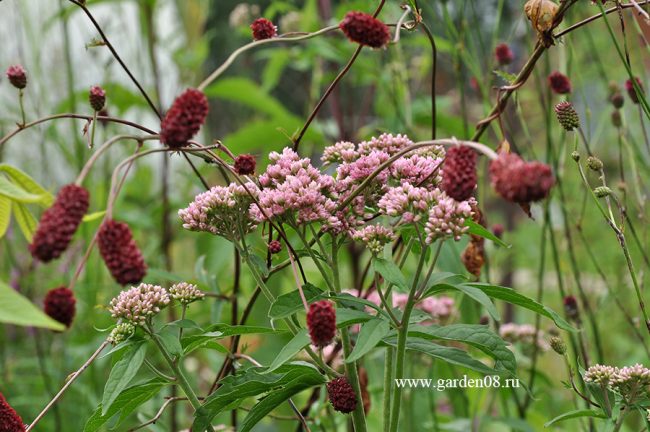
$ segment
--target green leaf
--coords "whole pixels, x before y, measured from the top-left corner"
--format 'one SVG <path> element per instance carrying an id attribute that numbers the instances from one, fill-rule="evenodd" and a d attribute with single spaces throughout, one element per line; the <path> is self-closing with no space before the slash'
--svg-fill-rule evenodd
<path id="1" fill-rule="evenodd" d="M 259 274 L 260 273 L 263 277 L 267 277 L 269 273 L 269 271 L 266 263 L 264 259 L 263 259 L 257 255 L 253 254 L 252 254 L 248 256 L 248 261 L 251 266 L 255 267 L 255 268 Z"/>
<path id="2" fill-rule="evenodd" d="M 598 418 L 607 418 L 604 413 L 589 409 L 581 409 L 579 410 L 574 410 L 563 414 L 556 417 L 550 421 L 544 424 L 544 427 L 548 427 L 559 422 L 570 419 L 587 417 Z"/>
<path id="3" fill-rule="evenodd" d="M 179 356 L 183 354 L 183 349 L 180 342 L 178 338 L 178 332 L 174 329 L 168 327 L 161 330 L 157 335 L 164 346 L 168 352 L 174 356 Z"/>
<path id="4" fill-rule="evenodd" d="M 12 206 L 12 210 L 16 221 L 23 235 L 27 241 L 31 243 L 35 232 L 37 227 L 37 221 L 25 205 L 17 202 L 14 202 Z"/>
<path id="5" fill-rule="evenodd" d="M 11 287 L 3 282 L 0 282 L 0 322 L 10 324 L 21 326 L 29 326 L 49 329 L 57 331 L 61 331 L 65 330 L 65 326 L 49 317 L 27 299 Z"/>
<path id="6" fill-rule="evenodd" d="M 253 407 L 242 423 L 240 432 L 248 432 L 262 419 L 275 408 L 283 403 L 296 394 L 306 389 L 316 386 L 322 385 L 327 380 L 321 375 L 312 373 L 304 376 L 297 377 L 278 390 L 274 391 L 264 398 Z"/>
<path id="7" fill-rule="evenodd" d="M 4 196 L 18 202 L 23 203 L 35 203 L 44 202 L 47 198 L 46 196 L 42 195 L 35 194 L 28 192 L 18 185 L 14 183 L 5 177 L 0 175 L 0 196 Z"/>
<path id="8" fill-rule="evenodd" d="M 457 284 L 442 283 L 433 286 L 427 290 L 423 297 L 424 298 L 449 290 L 458 290 L 479 303 L 483 306 L 491 317 L 496 321 L 500 321 L 500 315 L 494 304 L 489 297 L 489 296 L 479 289 L 462 284 Z"/>
<path id="9" fill-rule="evenodd" d="M 248 106 L 253 109 L 264 113 L 271 117 L 290 117 L 291 115 L 284 107 L 282 103 L 268 94 L 256 83 L 250 79 L 239 77 L 221 79 L 205 89 L 206 96 L 238 102 Z"/>
<path id="10" fill-rule="evenodd" d="M 23 189 L 31 194 L 38 195 L 42 197 L 39 203 L 47 208 L 52 205 L 54 198 L 51 193 L 50 193 L 27 174 L 17 168 L 7 164 L 0 164 L 0 171 L 2 171 L 9 175 L 11 179 Z"/>
<path id="11" fill-rule="evenodd" d="M 516 75 L 500 70 L 497 69 L 493 71 L 494 73 L 505 81 L 510 85 L 511 85 L 516 81 L 517 77 Z"/>
<path id="12" fill-rule="evenodd" d="M 484 227 L 470 219 L 465 219 L 465 226 L 469 227 L 468 233 L 474 235 L 490 240 L 499 245 L 506 248 L 510 248 L 511 246 L 504 242 Z"/>
<path id="13" fill-rule="evenodd" d="M 137 373 L 145 359 L 146 351 L 146 344 L 142 342 L 129 349 L 124 355 L 114 366 L 105 385 L 102 402 L 102 415 L 106 415 L 111 406 L 119 395 L 128 385 Z"/>
<path id="14" fill-rule="evenodd" d="M 413 337 L 408 339 L 406 343 L 406 350 L 417 351 L 438 359 L 442 360 L 448 363 L 462 366 L 480 373 L 499 376 L 500 372 L 471 357 L 468 353 L 457 348 L 442 346 L 425 339 Z M 397 336 L 391 336 L 384 339 L 383 342 L 393 347 L 397 347 Z"/>
<path id="15" fill-rule="evenodd" d="M 267 394 L 269 392 L 277 392 L 300 380 L 307 382 L 315 382 L 324 383 L 325 379 L 316 368 L 309 364 L 298 362 L 287 365 L 284 365 L 275 372 L 265 374 L 265 368 L 251 368 L 240 374 L 233 376 L 229 376 L 221 380 L 219 388 L 213 393 L 207 397 L 202 406 L 195 413 L 195 419 L 191 430 L 202 431 L 208 429 L 213 418 L 233 403 L 250 397 Z"/>
<path id="16" fill-rule="evenodd" d="M 280 296 L 274 301 L 269 310 L 269 317 L 272 319 L 278 319 L 287 317 L 303 309 L 304 309 L 303 303 L 298 289 Z M 303 287 L 303 293 L 308 303 L 325 298 L 326 293 L 319 288 L 311 284 L 307 283 Z"/>
<path id="17" fill-rule="evenodd" d="M 269 367 L 267 373 L 274 371 L 291 359 L 311 342 L 307 329 L 302 329 L 285 345 Z"/>
<path id="18" fill-rule="evenodd" d="M 102 405 L 100 404 L 86 423 L 83 432 L 96 432 L 117 413 L 120 413 L 120 423 L 139 406 L 157 395 L 167 384 L 158 377 L 150 381 L 130 387 L 120 393 L 106 413 L 102 416 Z"/>
<path id="19" fill-rule="evenodd" d="M 365 322 L 370 320 L 374 318 L 373 316 L 365 312 L 358 310 L 341 307 L 336 309 L 336 324 L 338 328 L 344 328 L 354 324 Z"/>
<path id="20" fill-rule="evenodd" d="M 354 349 L 346 359 L 346 363 L 354 362 L 362 357 L 376 346 L 390 331 L 390 323 L 382 319 L 376 318 L 367 322 L 362 326 Z"/>
<path id="21" fill-rule="evenodd" d="M 469 283 L 463 285 L 478 288 L 491 298 L 499 299 L 519 306 L 551 319 L 560 328 L 572 332 L 578 331 L 574 328 L 553 310 L 517 292 L 510 288 L 481 283 Z"/>
<path id="22" fill-rule="evenodd" d="M 461 342 L 476 348 L 495 359 L 497 368 L 502 367 L 516 375 L 516 361 L 513 352 L 508 348 L 506 343 L 486 326 L 480 325 L 458 324 L 452 324 L 444 326 L 423 326 L 417 325 L 409 328 L 409 336 L 419 337 L 425 339 L 436 339 Z"/>
<path id="23" fill-rule="evenodd" d="M 380 258 L 374 258 L 373 261 L 373 267 L 376 272 L 380 274 L 387 281 L 392 284 L 396 286 L 403 291 L 408 291 L 409 289 L 406 279 L 402 273 L 398 266 L 391 261 Z"/>
<path id="24" fill-rule="evenodd" d="M 0 195 L 0 238 L 4 237 L 8 228 L 11 218 L 11 209 L 12 201 L 8 198 Z"/>
<path id="25" fill-rule="evenodd" d="M 182 344 L 184 356 L 195 350 L 204 347 L 216 350 L 225 354 L 229 353 L 228 349 L 217 343 L 216 341 L 230 336 L 248 334 L 266 334 L 270 333 L 279 334 L 283 332 L 272 328 L 252 326 L 232 326 L 224 324 L 218 324 L 209 327 L 204 333 L 196 335 L 187 336 L 182 339 L 181 343 Z"/>
<path id="26" fill-rule="evenodd" d="M 103 211 L 99 211 L 88 214 L 83 216 L 82 221 L 85 223 L 93 222 L 94 221 L 101 218 L 105 215 L 106 211 L 107 210 L 101 210 Z"/>

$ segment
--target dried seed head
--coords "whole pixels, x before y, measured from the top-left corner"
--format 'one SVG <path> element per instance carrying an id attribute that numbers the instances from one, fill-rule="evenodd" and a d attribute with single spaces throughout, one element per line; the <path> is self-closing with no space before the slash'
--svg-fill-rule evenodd
<path id="1" fill-rule="evenodd" d="M 467 271 L 471 274 L 477 277 L 481 276 L 481 270 L 485 262 L 484 247 L 479 243 L 474 241 L 470 241 L 466 247 L 461 257 L 461 259 Z"/>
<path id="2" fill-rule="evenodd" d="M 524 6 L 524 10 L 528 19 L 529 19 L 535 30 L 540 33 L 545 32 L 551 29 L 555 15 L 559 7 L 556 3 L 550 0 L 528 0 Z"/>
<path id="3" fill-rule="evenodd" d="M 546 198 L 555 183 L 551 168 L 547 165 L 539 162 L 525 162 L 518 155 L 510 153 L 500 153 L 498 158 L 490 162 L 489 170 L 493 187 L 503 198 L 509 201 L 520 204 L 527 204 Z"/>
<path id="4" fill-rule="evenodd" d="M 579 117 L 572 103 L 568 101 L 563 101 L 554 106 L 554 110 L 556 114 L 558 120 L 560 124 L 565 130 L 570 131 L 579 128 L 580 124 Z"/>
<path id="5" fill-rule="evenodd" d="M 327 385 L 327 389 L 329 400 L 335 410 L 346 414 L 355 410 L 358 402 L 355 392 L 350 383 L 346 377 L 340 377 L 330 381 Z"/>
<path id="6" fill-rule="evenodd" d="M 596 171 L 600 171 L 603 167 L 603 162 L 598 158 L 594 156 L 589 156 L 587 160 L 587 165 L 591 170 Z"/>
<path id="7" fill-rule="evenodd" d="M 277 36 L 277 27 L 269 20 L 265 18 L 257 18 L 250 26 L 252 31 L 253 39 L 257 41 L 262 40 L 269 39 L 273 38 Z"/>
<path id="8" fill-rule="evenodd" d="M 352 11 L 347 13 L 339 26 L 344 33 L 351 41 L 374 48 L 380 48 L 388 44 L 390 40 L 390 33 L 388 27 L 381 21 L 366 13 L 356 11 Z"/>

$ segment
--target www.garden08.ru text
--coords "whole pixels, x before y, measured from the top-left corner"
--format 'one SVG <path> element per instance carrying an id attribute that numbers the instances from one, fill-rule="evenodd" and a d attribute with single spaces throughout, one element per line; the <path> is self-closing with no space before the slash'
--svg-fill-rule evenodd
<path id="1" fill-rule="evenodd" d="M 497 375 L 489 375 L 482 378 L 468 378 L 466 374 L 462 378 L 450 379 L 412 379 L 408 378 L 400 379 L 395 379 L 395 385 L 400 388 L 419 388 L 430 389 L 439 391 L 443 391 L 447 389 L 458 388 L 520 388 L 520 383 L 518 378 L 509 378 L 503 379 Z"/>

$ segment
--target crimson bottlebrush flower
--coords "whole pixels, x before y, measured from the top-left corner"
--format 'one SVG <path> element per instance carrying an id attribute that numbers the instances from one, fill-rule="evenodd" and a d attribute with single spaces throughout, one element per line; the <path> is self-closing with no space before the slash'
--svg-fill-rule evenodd
<path id="1" fill-rule="evenodd" d="M 21 418 L 15 410 L 11 406 L 0 392 L 0 432 L 25 432 L 25 427 Z"/>
<path id="2" fill-rule="evenodd" d="M 170 148 L 177 148 L 185 146 L 190 139 L 198 132 L 205 121 L 208 113 L 209 108 L 207 98 L 201 91 L 194 89 L 189 89 L 176 98 L 172 106 L 166 114 L 161 124 L 161 129 L 160 133 L 161 141 Z"/>
<path id="3" fill-rule="evenodd" d="M 566 131 L 571 131 L 580 127 L 580 120 L 578 115 L 572 103 L 568 101 L 563 101 L 554 106 L 554 110 L 556 114 L 558 121 L 561 125 Z"/>
<path id="4" fill-rule="evenodd" d="M 313 345 L 320 347 L 324 347 L 330 344 L 334 339 L 336 332 L 336 316 L 335 309 L 329 301 L 325 300 L 321 300 L 311 304 L 307 316 L 307 326 L 309 330 L 310 337 Z"/>
<path id="5" fill-rule="evenodd" d="M 579 313 L 578 304 L 576 299 L 573 295 L 569 295 L 563 298 L 563 303 L 566 315 L 570 318 L 574 319 L 578 318 Z"/>
<path id="6" fill-rule="evenodd" d="M 106 100 L 106 92 L 99 86 L 91 86 L 89 93 L 89 102 L 94 111 L 99 112 L 104 108 Z"/>
<path id="7" fill-rule="evenodd" d="M 441 189 L 449 196 L 457 201 L 465 201 L 471 197 L 476 187 L 477 179 L 476 167 L 477 153 L 470 147 L 461 145 L 450 148 L 447 152 L 444 164 L 442 168 L 442 178 Z"/>
<path id="8" fill-rule="evenodd" d="M 559 72 L 560 71 L 555 71 L 548 76 L 548 81 L 552 91 L 558 94 L 566 94 L 571 93 L 572 89 L 571 83 L 569 78 L 565 75 Z"/>
<path id="9" fill-rule="evenodd" d="M 276 240 L 272 240 L 272 241 L 268 243 L 268 249 L 271 254 L 276 254 L 282 251 L 282 244 L 280 241 Z"/>
<path id="10" fill-rule="evenodd" d="M 343 32 L 351 41 L 374 48 L 380 48 L 386 45 L 390 40 L 390 32 L 388 28 L 383 22 L 368 14 L 356 11 L 352 11 L 347 13 L 339 25 L 339 27 Z"/>
<path id="11" fill-rule="evenodd" d="M 328 382 L 327 387 L 328 397 L 330 402 L 335 410 L 346 414 L 355 410 L 358 402 L 355 392 L 350 383 L 346 377 L 340 377 Z"/>
<path id="12" fill-rule="evenodd" d="M 252 155 L 248 154 L 243 154 L 245 155 L 240 155 L 235 158 L 234 165 L 234 169 L 237 174 L 242 175 L 250 175 L 254 174 L 256 166 L 256 160 Z"/>
<path id="13" fill-rule="evenodd" d="M 14 65 L 7 68 L 6 75 L 11 84 L 15 87 L 19 89 L 24 89 L 27 84 L 27 78 L 25 70 L 21 65 Z"/>
<path id="14" fill-rule="evenodd" d="M 497 159 L 490 162 L 489 170 L 493 187 L 503 198 L 509 201 L 520 204 L 526 204 L 543 199 L 547 196 L 555 181 L 551 168 L 547 165 L 539 162 L 525 162 L 518 155 L 511 153 L 500 153 Z"/>
<path id="15" fill-rule="evenodd" d="M 100 253 L 108 269 L 115 280 L 122 285 L 139 283 L 145 276 L 147 268 L 140 250 L 134 240 L 130 229 L 126 223 L 108 220 L 100 227 L 97 239 Z"/>
<path id="16" fill-rule="evenodd" d="M 625 84 L 625 87 L 628 94 L 633 103 L 638 104 L 639 104 L 640 100 L 633 83 L 632 80 L 628 79 Z M 634 80 L 635 79 L 639 88 L 642 94 L 644 91 L 643 86 L 639 78 L 635 76 Z"/>
<path id="17" fill-rule="evenodd" d="M 273 38 L 277 36 L 277 27 L 269 20 L 265 18 L 257 18 L 250 26 L 252 31 L 253 39 L 257 41 L 262 40 Z"/>
<path id="18" fill-rule="evenodd" d="M 505 43 L 500 43 L 502 44 L 497 45 L 495 49 L 495 55 L 497 62 L 501 65 L 507 65 L 511 63 L 514 59 L 514 55 L 509 45 Z"/>
<path id="19" fill-rule="evenodd" d="M 75 305 L 76 301 L 73 291 L 72 291 L 66 287 L 60 287 L 50 290 L 47 294 L 44 300 L 44 310 L 46 314 L 55 320 L 69 327 L 71 326 L 75 315 L 76 309 Z"/>
<path id="20" fill-rule="evenodd" d="M 29 248 L 33 257 L 43 262 L 48 262 L 60 256 L 67 248 L 89 206 L 89 194 L 87 190 L 74 184 L 70 184 L 63 187 L 59 192 L 54 203 L 42 216 Z"/>

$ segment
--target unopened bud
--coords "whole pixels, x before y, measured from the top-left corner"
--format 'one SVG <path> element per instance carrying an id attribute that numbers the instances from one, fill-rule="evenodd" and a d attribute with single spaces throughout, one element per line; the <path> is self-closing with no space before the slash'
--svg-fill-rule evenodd
<path id="1" fill-rule="evenodd" d="M 623 95 L 619 90 L 611 95 L 609 99 L 613 106 L 618 109 L 622 108 L 624 104 L 624 100 L 625 100 Z"/>
<path id="2" fill-rule="evenodd" d="M 599 198 L 607 197 L 607 196 L 611 195 L 612 192 L 610 188 L 606 186 L 601 186 L 594 189 L 594 194 Z"/>
<path id="3" fill-rule="evenodd" d="M 564 355 L 566 352 L 567 348 L 565 342 L 559 337 L 552 337 L 550 340 L 550 344 L 552 349 L 557 353 L 560 355 Z"/>
<path id="4" fill-rule="evenodd" d="M 594 156 L 589 156 L 587 160 L 587 165 L 591 170 L 596 171 L 600 171 L 603 167 L 603 162 L 598 158 Z"/>
<path id="5" fill-rule="evenodd" d="M 578 162 L 580 160 L 580 156 L 579 152 L 575 151 L 574 150 L 571 154 L 571 158 L 572 157 L 574 161 Z"/>
<path id="6" fill-rule="evenodd" d="M 621 114 L 619 110 L 614 110 L 611 115 L 612 124 L 616 127 L 618 128 L 622 127 L 622 118 Z"/>

